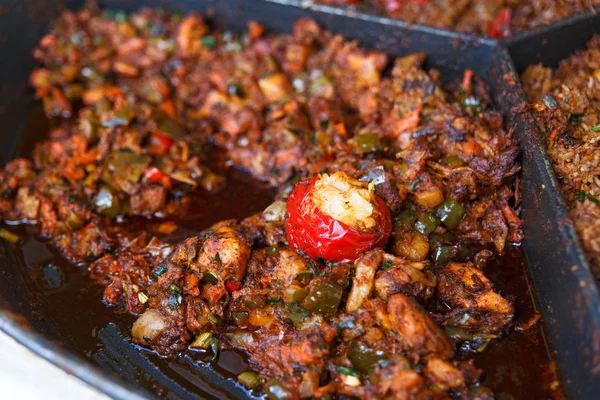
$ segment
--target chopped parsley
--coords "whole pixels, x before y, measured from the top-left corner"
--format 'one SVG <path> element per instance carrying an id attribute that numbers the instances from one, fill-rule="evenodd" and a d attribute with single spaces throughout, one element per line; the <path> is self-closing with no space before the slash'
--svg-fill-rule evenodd
<path id="1" fill-rule="evenodd" d="M 569 117 L 569 122 L 573 123 L 577 123 L 581 122 L 583 118 L 583 114 L 571 114 Z"/>
<path id="2" fill-rule="evenodd" d="M 165 266 L 161 266 L 157 268 L 152 275 L 152 276 L 154 280 L 158 280 L 159 277 L 166 272 L 167 268 Z"/>
<path id="3" fill-rule="evenodd" d="M 360 377 L 360 373 L 350 368 L 345 367 L 341 366 L 337 366 L 336 369 L 339 373 L 346 375 L 355 377 L 359 378 Z"/>
<path id="4" fill-rule="evenodd" d="M 214 48 L 216 44 L 216 41 L 214 37 L 209 35 L 210 36 L 205 36 L 202 40 L 202 45 L 207 48 L 210 49 Z"/>
<path id="5" fill-rule="evenodd" d="M 393 267 L 393 263 L 391 261 L 387 260 L 385 260 L 382 264 L 380 268 L 380 269 L 385 270 L 391 269 Z"/>
<path id="6" fill-rule="evenodd" d="M 579 202 L 584 202 L 586 199 L 592 202 L 597 205 L 600 205 L 600 200 L 583 191 L 579 191 L 577 195 L 577 198 Z"/>

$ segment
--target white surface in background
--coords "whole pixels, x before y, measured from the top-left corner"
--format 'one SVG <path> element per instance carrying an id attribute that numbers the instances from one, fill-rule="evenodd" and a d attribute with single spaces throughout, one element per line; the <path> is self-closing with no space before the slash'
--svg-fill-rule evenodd
<path id="1" fill-rule="evenodd" d="M 30 351 L 0 331 L 0 398 L 18 400 L 35 400 L 39 399 L 48 400 L 109 400 L 109 398 L 76 378 L 66 373 Z"/>

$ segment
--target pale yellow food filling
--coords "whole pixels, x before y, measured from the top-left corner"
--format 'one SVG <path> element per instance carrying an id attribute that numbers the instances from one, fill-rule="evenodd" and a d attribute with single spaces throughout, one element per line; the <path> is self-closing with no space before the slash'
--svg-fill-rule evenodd
<path id="1" fill-rule="evenodd" d="M 352 227 L 363 230 L 371 230 L 375 225 L 377 212 L 374 199 L 374 185 L 365 183 L 349 177 L 344 172 L 337 172 L 331 175 L 323 174 L 315 184 L 312 198 L 317 207 L 325 214 Z"/>

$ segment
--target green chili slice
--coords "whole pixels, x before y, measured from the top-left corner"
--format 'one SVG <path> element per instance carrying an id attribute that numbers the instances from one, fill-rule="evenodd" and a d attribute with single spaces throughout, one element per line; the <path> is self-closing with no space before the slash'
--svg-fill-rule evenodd
<path id="1" fill-rule="evenodd" d="M 463 218 L 465 214 L 465 210 L 463 206 L 455 200 L 451 199 L 445 199 L 436 209 L 436 216 L 441 220 L 444 225 L 450 229 L 456 228 Z"/>

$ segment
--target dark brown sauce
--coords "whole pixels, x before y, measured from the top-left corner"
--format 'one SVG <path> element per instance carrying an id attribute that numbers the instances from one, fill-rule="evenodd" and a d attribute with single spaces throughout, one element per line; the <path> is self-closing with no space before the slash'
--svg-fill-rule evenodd
<path id="1" fill-rule="evenodd" d="M 543 322 L 541 319 L 537 324 L 524 331 L 514 330 L 504 337 L 491 343 L 485 350 L 474 357 L 477 366 L 485 371 L 486 377 L 484 384 L 492 388 L 496 394 L 507 394 L 516 399 L 555 399 L 566 398 L 562 392 L 551 389 L 553 381 L 559 381 L 555 365 L 550 356 L 552 351 L 547 341 Z M 535 290 L 529 277 L 527 266 L 521 246 L 509 246 L 501 257 L 496 256 L 484 267 L 484 273 L 494 284 L 496 290 L 510 299 L 515 308 L 515 324 L 524 324 L 536 315 L 538 311 Z"/>
<path id="2" fill-rule="evenodd" d="M 24 298 L 52 331 L 45 333 L 69 346 L 92 362 L 102 346 L 97 333 L 111 323 L 115 323 L 121 332 L 127 335 L 135 318 L 102 303 L 102 287 L 91 280 L 87 269 L 70 264 L 53 248 L 37 237 L 35 226 L 22 225 L 9 227 L 21 236 L 22 240 L 15 248 L 19 271 L 25 283 Z M 565 398 L 560 389 L 552 390 L 551 385 L 558 377 L 545 336 L 542 322 L 523 332 L 512 332 L 504 338 L 492 342 L 483 353 L 464 357 L 474 357 L 477 366 L 486 372 L 484 383 L 502 398 L 529 399 L 550 399 Z M 227 184 L 217 193 L 198 192 L 188 213 L 176 222 L 179 228 L 172 240 L 196 233 L 223 219 L 242 218 L 264 209 L 273 199 L 274 191 L 252 180 L 241 171 L 229 170 Z M 515 305 L 517 322 L 523 323 L 536 314 L 536 301 L 521 247 L 512 245 L 502 257 L 495 257 L 486 268 L 485 274 L 502 294 L 509 297 Z M 149 352 L 143 352 L 170 378 L 186 389 L 207 398 L 220 398 L 229 397 L 224 390 L 204 380 L 190 364 L 206 365 L 210 354 L 189 352 L 177 359 L 168 360 Z M 242 353 L 225 350 L 211 368 L 231 379 L 248 368 Z M 46 133 L 49 125 L 37 112 L 23 139 L 19 153 L 24 156 L 30 153 L 36 140 L 40 140 L 40 132 Z M 140 229 L 151 229 L 152 221 L 140 219 L 134 222 Z M 150 389 L 165 397 L 164 388 L 155 387 Z"/>

